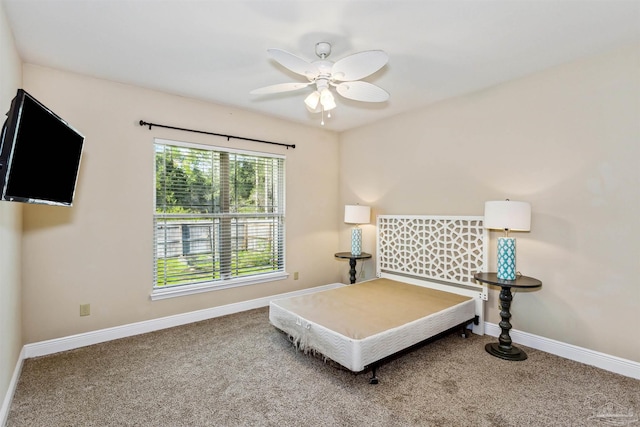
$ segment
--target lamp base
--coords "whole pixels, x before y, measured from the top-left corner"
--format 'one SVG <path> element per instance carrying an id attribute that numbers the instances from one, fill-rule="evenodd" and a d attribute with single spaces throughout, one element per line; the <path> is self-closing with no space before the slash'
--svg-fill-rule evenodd
<path id="1" fill-rule="evenodd" d="M 497 278 L 504 280 L 516 280 L 516 268 L 515 263 L 516 247 L 515 238 L 509 237 L 500 237 L 498 240 L 498 248 L 497 255 L 498 259 L 497 268 Z"/>
<path id="2" fill-rule="evenodd" d="M 362 251 L 362 230 L 358 227 L 357 226 L 353 228 L 352 229 L 351 253 L 353 255 L 361 255 Z"/>

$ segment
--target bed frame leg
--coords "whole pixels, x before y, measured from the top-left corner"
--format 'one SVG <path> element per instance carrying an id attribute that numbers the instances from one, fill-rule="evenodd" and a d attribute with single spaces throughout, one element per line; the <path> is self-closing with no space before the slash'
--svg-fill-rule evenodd
<path id="1" fill-rule="evenodd" d="M 468 330 L 465 325 L 462 326 L 461 337 L 466 338 L 468 338 Z"/>
<path id="2" fill-rule="evenodd" d="M 469 329 L 466 328 L 467 325 L 471 323 L 473 323 L 475 325 L 479 325 L 479 317 L 480 316 L 476 315 L 473 320 L 469 321 L 469 322 L 462 325 L 461 328 L 462 328 L 461 333 L 461 337 L 466 338 L 468 338 L 469 334 Z"/>
<path id="3" fill-rule="evenodd" d="M 375 365 L 372 369 L 372 376 L 369 381 L 370 384 L 377 384 L 379 383 L 378 379 L 376 375 L 376 369 Z"/>

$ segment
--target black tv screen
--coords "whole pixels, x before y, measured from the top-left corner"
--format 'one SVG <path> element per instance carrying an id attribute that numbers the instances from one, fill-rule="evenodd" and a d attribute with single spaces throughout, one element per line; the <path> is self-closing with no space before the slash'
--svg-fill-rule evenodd
<path id="1" fill-rule="evenodd" d="M 2 131 L 2 144 L 0 150 L 0 199 L 26 203 L 38 203 L 63 206 L 71 206 L 73 201 L 84 140 L 84 136 L 32 96 L 22 89 L 18 89 L 17 95 L 13 100 Z"/>

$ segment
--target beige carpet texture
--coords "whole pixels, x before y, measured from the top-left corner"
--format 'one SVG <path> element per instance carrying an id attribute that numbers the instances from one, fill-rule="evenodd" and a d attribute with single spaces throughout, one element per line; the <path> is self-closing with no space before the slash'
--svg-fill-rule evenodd
<path id="1" fill-rule="evenodd" d="M 88 426 L 472 426 L 640 426 L 640 381 L 525 347 L 529 359 L 517 362 L 501 360 L 488 354 L 483 347 L 498 338 L 473 335 L 465 339 L 455 332 L 392 360 L 377 369 L 379 384 L 369 384 L 369 372 L 355 374 L 319 357 L 296 350 L 285 335 L 269 324 L 267 307 L 42 357 L 25 360 L 7 420 L 7 427 Z"/>

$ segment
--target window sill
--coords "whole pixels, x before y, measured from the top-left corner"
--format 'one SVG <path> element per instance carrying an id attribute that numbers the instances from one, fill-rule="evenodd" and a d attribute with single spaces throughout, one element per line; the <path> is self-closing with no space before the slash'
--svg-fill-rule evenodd
<path id="1" fill-rule="evenodd" d="M 208 282 L 190 285 L 175 286 L 171 287 L 154 289 L 150 296 L 152 301 L 170 298 L 178 297 L 219 290 L 232 288 L 242 286 L 253 285 L 272 281 L 283 280 L 289 277 L 289 273 L 283 272 L 273 273 L 245 278 L 236 278 L 223 281 Z"/>

